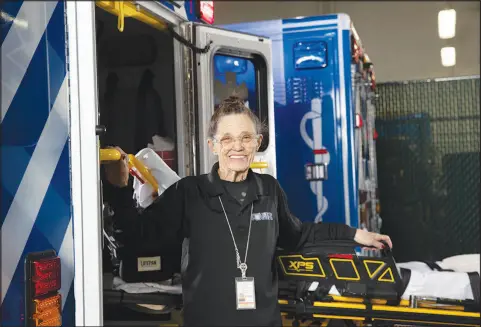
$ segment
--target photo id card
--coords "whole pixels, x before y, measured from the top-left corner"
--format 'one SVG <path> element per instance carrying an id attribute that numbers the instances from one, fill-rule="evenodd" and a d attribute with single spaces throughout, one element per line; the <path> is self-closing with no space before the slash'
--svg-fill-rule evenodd
<path id="1" fill-rule="evenodd" d="M 235 278 L 236 292 L 236 296 L 237 310 L 255 310 L 256 308 L 255 289 L 254 278 L 250 277 L 244 279 L 242 278 Z"/>

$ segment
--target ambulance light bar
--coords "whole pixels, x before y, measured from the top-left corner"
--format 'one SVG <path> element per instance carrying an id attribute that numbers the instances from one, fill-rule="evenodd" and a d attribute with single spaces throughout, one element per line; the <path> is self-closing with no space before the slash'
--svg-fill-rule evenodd
<path id="1" fill-rule="evenodd" d="M 202 21 L 206 23 L 211 25 L 214 24 L 214 1 L 196 1 L 195 4 L 195 9 L 196 17 Z"/>

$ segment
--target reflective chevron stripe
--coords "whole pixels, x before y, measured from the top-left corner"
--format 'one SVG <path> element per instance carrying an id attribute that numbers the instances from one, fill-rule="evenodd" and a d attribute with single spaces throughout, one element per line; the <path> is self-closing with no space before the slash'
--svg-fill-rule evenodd
<path id="1" fill-rule="evenodd" d="M 33 2 L 4 2 L 2 10 L 1 77 L 2 85 L 1 118 L 1 195 L 0 199 L 1 275 L 1 306 L 2 326 L 18 326 L 24 324 L 24 262 L 26 253 L 51 249 L 56 250 L 62 261 L 62 287 L 64 324 L 74 325 L 73 279 L 74 275 L 73 240 L 71 213 L 68 80 L 66 68 L 65 27 L 65 2 L 55 1 Z"/>

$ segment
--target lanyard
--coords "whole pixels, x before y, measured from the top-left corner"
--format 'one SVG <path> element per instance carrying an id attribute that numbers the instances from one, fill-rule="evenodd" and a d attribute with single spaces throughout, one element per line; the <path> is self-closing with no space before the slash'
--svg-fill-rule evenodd
<path id="1" fill-rule="evenodd" d="M 236 254 L 236 258 L 237 268 L 241 270 L 242 278 L 242 279 L 246 279 L 247 263 L 246 265 L 249 244 L 250 240 L 251 228 L 252 220 L 253 208 L 253 204 L 252 202 L 251 208 L 251 212 L 249 226 L 248 236 L 245 255 L 244 262 L 241 262 L 239 251 L 229 222 L 227 214 L 224 207 L 221 199 L 219 195 L 219 200 L 221 205 L 228 225 L 232 238 Z"/>

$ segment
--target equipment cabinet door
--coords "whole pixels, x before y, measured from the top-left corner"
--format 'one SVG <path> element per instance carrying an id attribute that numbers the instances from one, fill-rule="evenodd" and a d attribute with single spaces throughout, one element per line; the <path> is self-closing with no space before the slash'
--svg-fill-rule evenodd
<path id="1" fill-rule="evenodd" d="M 259 36 L 235 32 L 209 26 L 197 24 L 191 24 L 191 41 L 199 48 L 204 48 L 210 44 L 209 52 L 195 54 L 194 75 L 197 90 L 194 95 L 197 101 L 198 123 L 198 144 L 200 173 L 209 172 L 216 159 L 211 153 L 207 143 L 209 122 L 215 106 L 224 99 L 232 95 L 243 98 L 248 106 L 260 119 L 267 126 L 261 146 L 251 167 L 258 172 L 276 175 L 276 167 L 273 101 L 272 63 L 272 49 L 270 40 Z"/>

